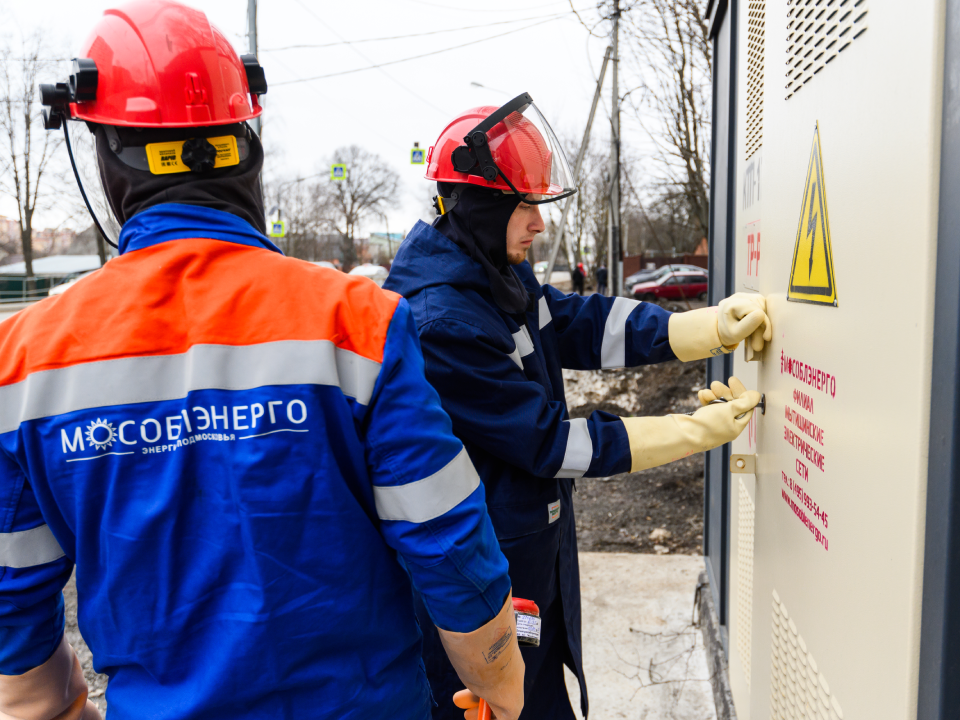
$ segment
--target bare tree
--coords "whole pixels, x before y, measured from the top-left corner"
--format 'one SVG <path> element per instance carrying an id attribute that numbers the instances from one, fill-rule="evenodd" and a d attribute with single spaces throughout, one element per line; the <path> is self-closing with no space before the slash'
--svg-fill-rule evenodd
<path id="1" fill-rule="evenodd" d="M 286 255 L 310 261 L 331 258 L 339 254 L 339 248 L 328 247 L 333 224 L 326 214 L 328 206 L 328 190 L 316 176 L 286 180 L 277 179 L 265 186 L 265 195 L 268 214 L 272 215 L 278 211 L 285 224 L 285 238 L 277 239 L 277 243 Z"/>
<path id="2" fill-rule="evenodd" d="M 625 97 L 624 110 L 633 114 L 654 142 L 656 164 L 640 190 L 650 194 L 652 201 L 646 205 L 660 205 L 656 217 L 670 216 L 669 226 L 678 232 L 671 233 L 670 244 L 690 252 L 707 233 L 709 221 L 709 177 L 708 154 L 710 136 L 711 78 L 711 56 L 707 21 L 700 0 L 643 0 L 624 15 L 625 40 L 622 44 L 624 59 L 640 81 Z"/>
<path id="3" fill-rule="evenodd" d="M 17 202 L 21 245 L 28 281 L 28 290 L 33 289 L 33 223 L 35 214 L 51 196 L 45 192 L 48 179 L 52 173 L 56 151 L 63 142 L 61 133 L 44 131 L 41 123 L 38 90 L 38 82 L 54 74 L 56 61 L 51 56 L 39 34 L 35 34 L 14 45 L 9 43 L 0 48 L 0 170 L 0 189 Z"/>
<path id="4" fill-rule="evenodd" d="M 348 269 L 357 263 L 356 237 L 361 225 L 369 218 L 383 216 L 388 209 L 396 205 L 400 180 L 398 174 L 386 165 L 380 157 L 355 145 L 338 148 L 333 155 L 331 163 L 346 165 L 346 178 L 340 181 L 330 181 L 326 195 L 326 215 L 333 223 L 342 240 L 342 253 L 344 269 Z"/>

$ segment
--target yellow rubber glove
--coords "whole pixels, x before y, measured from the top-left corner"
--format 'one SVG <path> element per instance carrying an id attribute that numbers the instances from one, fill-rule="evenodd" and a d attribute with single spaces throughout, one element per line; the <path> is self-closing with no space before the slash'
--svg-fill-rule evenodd
<path id="1" fill-rule="evenodd" d="M 498 720 L 516 720 L 519 716 L 524 703 L 523 680 L 525 667 L 517 641 L 516 620 L 510 592 L 502 609 L 495 618 L 480 628 L 470 633 L 458 633 L 438 628 L 441 641 L 452 664 L 462 682 L 479 704 L 479 698 L 485 699 L 494 715 Z M 465 717 L 476 716 L 472 698 L 461 691 L 455 695 L 461 708 L 469 706 Z"/>
<path id="2" fill-rule="evenodd" d="M 764 342 L 772 339 L 772 326 L 765 310 L 765 298 L 760 294 L 737 293 L 720 302 L 719 306 L 684 312 L 674 313 L 669 317 L 668 330 L 669 342 L 674 353 L 680 360 L 685 362 L 729 353 L 736 349 L 740 341 L 749 337 L 754 350 L 758 352 L 762 350 Z"/>
<path id="3" fill-rule="evenodd" d="M 690 415 L 671 415 L 660 417 L 621 418 L 627 431 L 632 457 L 631 472 L 659 466 L 693 454 L 713 449 L 733 440 L 744 430 L 749 422 L 752 410 L 759 402 L 762 396 L 758 391 L 747 391 L 740 381 L 732 377 L 729 387 L 715 381 L 711 386 L 711 391 L 700 391 L 700 401 L 705 405 Z M 707 404 L 721 398 L 728 401 L 715 404 Z"/>
<path id="4" fill-rule="evenodd" d="M 762 351 L 765 341 L 772 340 L 772 325 L 766 313 L 766 304 L 764 295 L 752 293 L 737 293 L 720 302 L 718 306 L 718 332 L 721 342 L 726 346 L 735 345 L 749 337 L 752 349 L 756 352 Z"/>
<path id="5" fill-rule="evenodd" d="M 42 665 L 18 676 L 0 676 L 0 718 L 15 718 L 19 720 L 102 720 L 97 706 L 87 699 L 88 690 L 80 664 L 72 648 L 64 637 L 54 654 Z"/>

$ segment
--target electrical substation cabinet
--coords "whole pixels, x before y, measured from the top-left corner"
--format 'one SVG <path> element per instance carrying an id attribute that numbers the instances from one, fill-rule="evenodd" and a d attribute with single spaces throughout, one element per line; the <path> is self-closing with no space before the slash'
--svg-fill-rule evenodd
<path id="1" fill-rule="evenodd" d="M 756 411 L 747 431 L 728 448 L 711 452 L 707 460 L 705 556 L 719 614 L 736 715 L 743 720 L 776 718 L 902 720 L 960 717 L 956 633 L 957 515 L 951 504 L 956 469 L 958 286 L 960 282 L 960 3 L 943 0 L 750 0 L 710 0 L 714 92 L 710 266 L 712 303 L 736 291 L 763 294 L 775 333 L 759 358 L 747 359 L 742 348 L 731 356 L 710 360 L 710 380 L 733 374 L 766 395 L 765 414 Z"/>

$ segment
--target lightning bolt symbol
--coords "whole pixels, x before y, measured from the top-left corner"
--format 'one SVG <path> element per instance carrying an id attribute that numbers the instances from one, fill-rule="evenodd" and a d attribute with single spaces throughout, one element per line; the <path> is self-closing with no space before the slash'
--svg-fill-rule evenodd
<path id="1" fill-rule="evenodd" d="M 814 202 L 816 198 L 818 190 L 818 183 L 815 183 L 811 195 L 810 206 L 808 216 L 807 235 L 811 237 L 811 242 L 808 269 L 808 282 L 812 275 L 813 255 L 815 240 L 815 235 L 818 213 L 814 213 Z"/>

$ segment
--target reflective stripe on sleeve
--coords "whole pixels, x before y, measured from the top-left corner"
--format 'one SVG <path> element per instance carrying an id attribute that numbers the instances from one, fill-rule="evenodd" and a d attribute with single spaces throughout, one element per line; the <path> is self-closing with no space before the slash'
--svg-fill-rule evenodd
<path id="1" fill-rule="evenodd" d="M 512 336 L 515 342 L 517 350 L 521 358 L 528 356 L 534 352 L 534 345 L 528 329 L 524 324 L 517 333 L 513 333 Z"/>
<path id="2" fill-rule="evenodd" d="M 512 334 L 515 345 L 514 351 L 510 353 L 510 357 L 520 369 L 523 369 L 522 358 L 534 353 L 534 345 L 528 329 L 524 324 L 518 332 Z"/>
<path id="3" fill-rule="evenodd" d="M 462 449 L 450 463 L 433 475 L 401 486 L 373 486 L 374 498 L 378 516 L 381 520 L 401 521 L 421 523 L 440 517 L 458 505 L 473 493 L 480 484 L 480 479 L 466 450 Z"/>
<path id="4" fill-rule="evenodd" d="M 0 433 L 14 430 L 23 422 L 85 409 L 183 398 L 191 391 L 211 389 L 244 390 L 273 385 L 321 385 L 339 387 L 343 393 L 363 404 L 369 404 L 381 365 L 325 340 L 307 341 L 291 340 L 244 346 L 196 345 L 183 354 L 125 358 L 87 363 L 34 373 L 21 382 L 0 388 Z"/>
<path id="5" fill-rule="evenodd" d="M 569 425 L 569 431 L 562 465 L 555 477 L 560 478 L 579 478 L 588 470 L 593 456 L 593 446 L 586 418 L 563 421 Z"/>
<path id="6" fill-rule="evenodd" d="M 601 367 L 605 369 L 610 368 L 622 368 L 625 364 L 626 338 L 626 325 L 631 313 L 640 305 L 640 301 L 618 297 L 614 301 L 605 324 L 601 348 Z"/>
<path id="7" fill-rule="evenodd" d="M 19 568 L 31 567 L 51 562 L 65 556 L 64 552 L 47 525 L 43 525 L 28 530 L 8 533 L 0 533 L 0 567 Z"/>
<path id="8" fill-rule="evenodd" d="M 539 329 L 543 329 L 548 324 L 552 321 L 552 317 L 547 300 L 545 296 L 541 296 L 538 306 Z"/>

